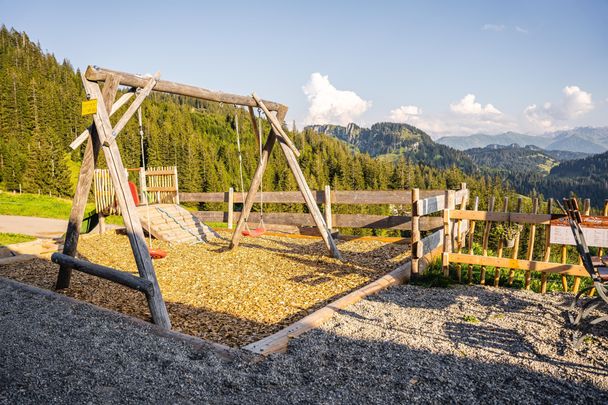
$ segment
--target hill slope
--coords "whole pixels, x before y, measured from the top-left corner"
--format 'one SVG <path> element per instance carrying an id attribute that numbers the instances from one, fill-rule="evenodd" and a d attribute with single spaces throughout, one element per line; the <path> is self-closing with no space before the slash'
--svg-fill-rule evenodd
<path id="1" fill-rule="evenodd" d="M 361 128 L 354 124 L 350 124 L 346 127 L 334 125 L 314 125 L 306 128 L 322 134 L 326 134 L 342 140 L 357 148 L 360 152 L 367 153 L 373 157 L 382 157 L 393 160 L 400 156 L 403 156 L 414 162 L 419 162 L 439 168 L 447 168 L 455 166 L 468 173 L 476 172 L 476 167 L 472 160 L 465 154 L 452 148 L 436 143 L 422 130 L 407 124 L 391 123 L 384 122 L 375 124 L 368 128 Z"/>

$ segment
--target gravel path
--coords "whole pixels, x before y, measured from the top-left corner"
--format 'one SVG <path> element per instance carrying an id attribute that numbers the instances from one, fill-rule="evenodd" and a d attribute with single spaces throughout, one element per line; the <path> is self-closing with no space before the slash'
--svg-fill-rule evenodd
<path id="1" fill-rule="evenodd" d="M 563 329 L 562 296 L 478 287 L 462 287 L 450 289 L 427 289 L 411 286 L 401 286 L 371 297 L 349 308 L 323 326 L 292 342 L 288 353 L 252 363 L 247 357 L 225 360 L 210 352 L 200 352 L 184 344 L 148 333 L 149 326 L 135 325 L 123 316 L 101 311 L 89 305 L 69 302 L 27 291 L 0 278 L 0 403 L 331 403 L 476 402 L 575 403 L 608 403 L 608 370 L 605 362 L 608 351 L 608 334 L 605 327 L 592 329 L 592 337 L 578 353 L 569 348 L 568 331 Z"/>

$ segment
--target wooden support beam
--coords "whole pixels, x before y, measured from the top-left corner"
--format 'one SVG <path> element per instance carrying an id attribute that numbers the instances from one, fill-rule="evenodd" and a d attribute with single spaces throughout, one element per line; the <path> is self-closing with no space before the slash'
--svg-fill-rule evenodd
<path id="1" fill-rule="evenodd" d="M 105 266 L 74 258 L 74 257 L 60 253 L 53 253 L 50 260 L 56 264 L 68 266 L 73 269 L 92 275 L 109 280 L 128 287 L 144 293 L 149 296 L 154 293 L 152 282 L 143 278 L 134 276 L 131 274 Z"/>
<path id="2" fill-rule="evenodd" d="M 71 210 L 64 244 L 63 253 L 73 257 L 76 255 L 80 232 L 97 160 L 101 145 L 94 125 L 91 125 L 85 150 Z M 118 84 L 116 78 L 111 78 L 104 86 L 100 103 L 107 109 L 111 108 L 116 95 Z M 60 289 L 68 288 L 70 284 L 71 272 L 71 268 L 66 265 L 61 265 L 59 270 L 55 288 Z M 103 220 L 100 229 L 105 227 Z"/>
<path id="3" fill-rule="evenodd" d="M 583 202 L 583 215 L 589 216 L 590 212 L 590 199 L 586 198 Z M 572 292 L 575 294 L 577 294 L 579 290 L 581 281 L 580 277 L 575 277 Z M 578 261 L 578 265 L 582 265 L 582 259 L 579 255 Z"/>
<path id="4" fill-rule="evenodd" d="M 296 157 L 300 157 L 300 152 L 292 141 L 282 128 L 281 123 L 269 110 L 261 99 L 254 93 L 252 93 L 252 97 L 265 114 L 275 133 L 278 137 L 281 142 L 286 144 Z"/>
<path id="5" fill-rule="evenodd" d="M 325 221 L 327 225 L 328 231 L 332 232 L 333 225 L 332 216 L 332 210 L 331 203 L 332 205 L 331 196 L 331 189 L 329 185 L 326 185 L 325 188 L 324 211 L 325 217 Z"/>
<path id="6" fill-rule="evenodd" d="M 202 88 L 163 80 L 159 80 L 155 87 L 155 91 L 179 95 L 223 103 L 254 107 L 258 105 L 252 97 L 237 95 L 209 90 Z M 89 66 L 86 71 L 85 75 L 88 80 L 95 81 L 104 81 L 110 76 L 118 76 L 121 85 L 132 87 L 143 87 L 146 85 L 148 78 L 141 76 L 98 67 Z M 280 103 L 264 100 L 262 101 L 270 110 L 283 113 L 284 116 L 288 108 Z"/>
<path id="7" fill-rule="evenodd" d="M 147 298 L 153 322 L 162 327 L 170 329 L 171 325 L 169 317 L 156 277 L 148 248 L 146 244 L 140 220 L 137 214 L 135 205 L 128 185 L 127 172 L 124 167 L 116 142 L 111 142 L 102 148 L 115 191 L 117 199 L 140 276 L 150 281 L 153 285 L 153 294 Z M 98 107 L 97 113 L 93 115 L 97 134 L 100 143 L 105 144 L 108 138 L 114 135 L 107 110 L 102 102 Z M 97 99 L 104 99 L 97 83 L 89 81 L 83 75 L 83 84 L 88 94 Z"/>
<path id="8" fill-rule="evenodd" d="M 457 236 L 456 240 L 457 246 L 457 253 L 462 253 L 463 245 L 464 245 L 463 241 L 464 237 L 463 232 L 463 220 L 457 220 Z M 462 281 L 462 265 L 457 263 L 456 270 L 457 280 L 460 284 Z M 463 196 L 460 205 L 460 210 L 466 210 L 468 202 L 468 194 Z M 461 189 L 466 189 L 466 183 L 461 183 Z"/>
<path id="9" fill-rule="evenodd" d="M 135 89 L 133 88 L 128 92 L 124 94 L 112 105 L 110 113 L 110 117 L 117 111 L 134 95 Z M 74 150 L 80 146 L 83 142 L 87 140 L 93 127 L 92 124 L 76 138 L 69 146 L 70 148 Z"/>
<path id="10" fill-rule="evenodd" d="M 469 236 L 468 241 L 469 253 L 471 256 L 474 252 L 473 243 L 475 231 L 476 221 L 472 220 L 469 226 Z M 473 265 L 468 265 L 467 274 L 467 280 L 468 284 L 472 284 L 473 269 Z M 477 211 L 479 207 L 479 198 L 480 197 L 476 196 L 473 211 Z"/>
<path id="11" fill-rule="evenodd" d="M 234 190 L 231 186 L 229 189 L 228 196 L 228 213 L 227 228 L 229 229 L 233 229 L 234 204 Z"/>
<path id="12" fill-rule="evenodd" d="M 455 208 L 455 194 L 454 190 L 446 190 L 445 198 L 446 202 L 446 207 L 443 212 L 444 232 L 444 236 L 443 249 L 444 253 L 442 262 L 443 264 L 443 273 L 445 277 L 449 277 L 449 255 L 452 251 L 452 239 L 453 235 L 451 223 L 450 212 L 452 210 Z"/>

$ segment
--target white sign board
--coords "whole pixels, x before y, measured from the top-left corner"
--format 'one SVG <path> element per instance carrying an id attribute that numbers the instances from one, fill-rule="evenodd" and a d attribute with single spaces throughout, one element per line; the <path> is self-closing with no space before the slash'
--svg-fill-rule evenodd
<path id="1" fill-rule="evenodd" d="M 608 247 L 608 217 L 603 217 L 583 216 L 582 228 L 585 239 L 588 246 L 597 247 Z M 550 243 L 554 244 L 575 245 L 574 237 L 571 229 L 565 217 L 551 221 L 550 238 Z"/>

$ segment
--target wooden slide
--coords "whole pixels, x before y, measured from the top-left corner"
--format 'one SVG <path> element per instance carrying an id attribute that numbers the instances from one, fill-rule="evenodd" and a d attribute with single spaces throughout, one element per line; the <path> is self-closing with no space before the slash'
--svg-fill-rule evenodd
<path id="1" fill-rule="evenodd" d="M 185 209 L 175 204 L 155 204 L 148 207 L 144 206 L 138 206 L 137 211 L 143 228 L 157 239 L 173 243 L 187 243 L 191 244 L 205 242 L 212 238 L 220 236 L 209 227 Z"/>

